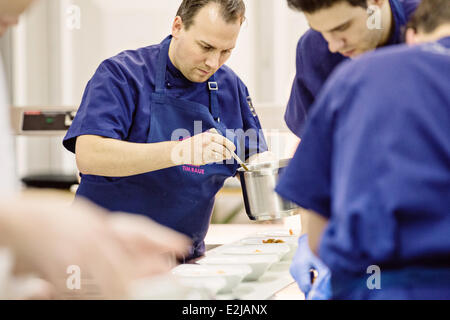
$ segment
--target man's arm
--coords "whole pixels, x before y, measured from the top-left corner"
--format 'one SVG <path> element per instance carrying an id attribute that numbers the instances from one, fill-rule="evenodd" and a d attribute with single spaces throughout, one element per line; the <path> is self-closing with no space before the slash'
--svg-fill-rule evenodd
<path id="1" fill-rule="evenodd" d="M 175 164 L 172 160 L 172 151 L 178 143 L 173 141 L 159 143 L 147 144 L 134 143 L 96 136 L 90 135 L 85 135 L 77 138 L 76 149 L 76 154 L 77 166 L 81 173 L 86 174 L 113 177 L 125 177 L 159 170 L 175 166 Z"/>
<path id="2" fill-rule="evenodd" d="M 91 135 L 86 135 L 78 137 L 75 150 L 78 169 L 84 174 L 112 177 L 126 177 L 155 171 L 185 164 L 190 165 L 203 165 L 226 160 L 231 158 L 231 154 L 229 150 L 234 151 L 236 148 L 232 142 L 219 134 L 214 132 L 206 132 L 182 141 L 169 141 L 165 142 L 144 144 L 140 143 L 134 143 Z"/>
<path id="3" fill-rule="evenodd" d="M 308 238 L 309 246 L 312 252 L 318 257 L 318 251 L 320 243 L 324 230 L 328 224 L 328 220 L 321 215 L 314 211 L 309 210 L 305 210 L 302 217 L 302 226 L 305 225 L 308 234 Z"/>

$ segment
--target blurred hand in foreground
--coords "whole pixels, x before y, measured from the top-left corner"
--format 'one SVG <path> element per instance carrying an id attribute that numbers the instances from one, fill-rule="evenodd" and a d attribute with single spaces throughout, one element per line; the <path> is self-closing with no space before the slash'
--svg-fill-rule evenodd
<path id="1" fill-rule="evenodd" d="M 48 282 L 53 287 L 53 293 L 44 295 L 60 299 L 123 299 L 128 297 L 128 285 L 133 280 L 167 271 L 173 266 L 173 257 L 186 254 L 190 243 L 186 237 L 153 222 L 145 217 L 128 214 L 109 214 L 97 207 L 84 201 L 78 201 L 70 206 L 57 195 L 40 192 L 35 194 L 17 198 L 0 200 L 0 247 L 8 247 L 14 255 L 14 275 L 32 274 Z M 73 282 L 79 270 L 80 288 L 73 288 L 77 281 Z"/>

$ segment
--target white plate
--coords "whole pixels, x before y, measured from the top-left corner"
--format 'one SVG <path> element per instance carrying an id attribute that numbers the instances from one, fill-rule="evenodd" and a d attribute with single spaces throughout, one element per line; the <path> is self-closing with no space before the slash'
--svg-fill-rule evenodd
<path id="1" fill-rule="evenodd" d="M 256 233 L 261 236 L 274 237 L 294 237 L 298 238 L 299 237 L 299 233 L 297 230 L 289 229 L 281 229 L 277 230 L 267 230 L 260 232 Z"/>
<path id="2" fill-rule="evenodd" d="M 223 255 L 217 254 L 208 256 L 196 262 L 202 265 L 216 265 L 220 266 L 229 265 L 245 265 L 250 266 L 252 271 L 243 279 L 246 281 L 255 281 L 259 279 L 273 264 L 279 261 L 278 255 L 264 254 L 266 255 Z"/>
<path id="3" fill-rule="evenodd" d="M 245 238 L 241 240 L 241 243 L 245 245 L 266 245 L 271 243 L 264 243 L 264 241 L 267 241 L 271 239 L 284 241 L 284 243 L 274 243 L 275 245 L 286 244 L 290 246 L 291 250 L 291 251 L 295 251 L 298 246 L 298 238 L 289 236 L 290 237 L 284 237 L 280 236 L 276 237 L 267 237 L 260 236 L 262 237 L 253 237 Z"/>
<path id="4" fill-rule="evenodd" d="M 172 270 L 172 274 L 184 278 L 194 278 L 200 281 L 214 281 L 214 279 L 225 279 L 226 283 L 225 287 L 220 290 L 219 289 L 219 293 L 226 293 L 230 292 L 252 271 L 250 267 L 246 265 L 238 266 L 226 266 L 206 265 L 202 265 L 187 264 L 178 266 Z"/>
<path id="5" fill-rule="evenodd" d="M 279 260 L 280 260 L 290 252 L 291 250 L 290 246 L 286 244 L 263 244 L 259 245 L 237 245 L 225 246 L 221 248 L 219 252 L 223 254 L 240 255 L 267 255 L 265 254 L 277 255 Z"/>

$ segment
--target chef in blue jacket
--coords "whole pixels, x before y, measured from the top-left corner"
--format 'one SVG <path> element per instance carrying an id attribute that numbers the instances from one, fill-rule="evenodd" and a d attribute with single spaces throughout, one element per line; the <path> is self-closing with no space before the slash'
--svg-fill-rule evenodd
<path id="1" fill-rule="evenodd" d="M 450 8 L 447 0 L 423 0 L 411 22 L 412 29 L 408 30 L 409 42 L 426 42 L 420 45 L 410 47 L 403 45 L 371 53 L 353 62 L 342 65 L 328 81 L 316 102 L 306 126 L 302 142 L 289 166 L 281 178 L 276 190 L 284 197 L 311 211 L 309 244 L 331 271 L 331 283 L 332 297 L 336 299 L 450 299 L 450 59 Z"/>
<path id="2" fill-rule="evenodd" d="M 324 0 L 287 0 L 289 7 L 304 12 L 311 29 L 302 36 L 298 43 L 296 57 L 296 73 L 285 115 L 286 124 L 294 134 L 301 138 L 304 125 L 311 107 L 315 99 L 333 70 L 342 62 L 380 47 L 402 43 L 404 27 L 421 0 L 338 0 L 334 1 Z"/>
<path id="3" fill-rule="evenodd" d="M 204 238 L 208 228 L 216 194 L 222 187 L 226 179 L 236 174 L 239 165 L 231 158 L 232 150 L 251 162 L 267 149 L 258 118 L 253 108 L 247 88 L 235 73 L 224 65 L 234 48 L 245 14 L 245 6 L 242 0 L 205 1 L 195 0 L 183 0 L 173 24 L 172 34 L 159 44 L 132 51 L 126 51 L 103 62 L 87 85 L 80 108 L 64 140 L 64 146 L 69 150 L 76 153 L 78 167 L 82 175 L 77 197 L 84 197 L 107 209 L 146 215 L 157 222 L 188 235 L 195 242 L 189 258 L 196 258 L 204 253 Z"/>
<path id="4" fill-rule="evenodd" d="M 340 0 L 333 1 L 325 0 L 287 0 L 290 7 L 296 10 L 303 11 L 311 28 L 299 40 L 297 48 L 297 70 L 285 116 L 285 121 L 292 132 L 301 138 L 305 122 L 316 97 L 333 71 L 340 63 L 357 57 L 364 53 L 380 47 L 397 44 L 403 41 L 403 29 L 409 18 L 416 8 L 420 0 Z M 293 263 L 291 267 L 291 273 L 298 282 L 300 287 L 309 299 L 326 299 L 330 293 L 328 280 L 330 275 L 329 271 L 323 263 L 309 251 L 307 241 L 307 233 L 299 239 L 299 246 Z M 316 287 L 322 289 L 310 292 L 312 283 L 308 269 L 317 270 Z M 303 214 L 301 223 L 305 225 L 306 220 Z"/>

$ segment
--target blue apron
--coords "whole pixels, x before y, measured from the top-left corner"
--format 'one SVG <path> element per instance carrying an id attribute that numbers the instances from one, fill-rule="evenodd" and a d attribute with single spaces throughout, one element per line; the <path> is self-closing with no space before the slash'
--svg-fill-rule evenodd
<path id="1" fill-rule="evenodd" d="M 179 166 L 129 177 L 111 179 L 107 182 L 83 181 L 78 190 L 77 195 L 84 196 L 98 204 L 112 211 L 121 211 L 145 215 L 157 222 L 171 228 L 188 236 L 193 240 L 193 246 L 189 258 L 195 258 L 203 255 L 205 250 L 204 241 L 208 228 L 216 194 L 223 186 L 226 179 L 234 175 L 238 167 L 236 161 L 229 164 L 213 164 L 200 167 L 192 166 Z M 171 40 L 167 39 L 163 43 L 158 59 L 155 85 L 156 89 L 152 94 L 150 107 L 151 118 L 150 130 L 147 139 L 147 143 L 158 143 L 187 137 L 173 137 L 173 132 L 178 129 L 188 130 L 191 137 L 198 129 L 198 125 L 201 120 L 202 132 L 215 128 L 223 135 L 234 140 L 220 120 L 220 111 L 217 95 L 219 88 L 213 75 L 207 84 L 209 86 L 211 111 L 207 106 L 167 95 L 165 86 L 166 72 L 169 46 Z M 238 143 L 237 148 L 241 150 Z"/>

